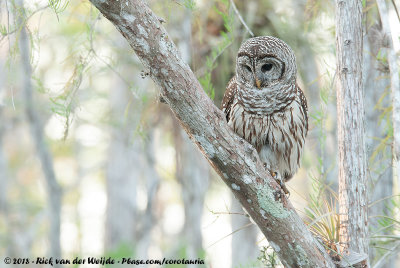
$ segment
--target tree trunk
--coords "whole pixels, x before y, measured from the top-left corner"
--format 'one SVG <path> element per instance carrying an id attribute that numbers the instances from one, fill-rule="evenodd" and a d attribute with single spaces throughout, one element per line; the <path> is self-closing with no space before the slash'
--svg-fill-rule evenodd
<path id="1" fill-rule="evenodd" d="M 13 253 L 13 242 L 14 238 L 11 234 L 11 217 L 9 216 L 8 193 L 9 187 L 8 189 L 9 184 L 8 163 L 3 146 L 5 130 L 5 126 L 7 123 L 3 115 L 3 108 L 0 104 L 0 121 L 2 122 L 0 125 L 0 214 L 3 218 L 5 223 L 6 223 L 5 228 L 5 241 L 9 241 L 7 244 L 7 248 L 5 254 Z M 0 88 L 2 88 L 2 78 L 0 74 Z M 0 65 L 0 73 L 3 71 L 3 66 Z"/>
<path id="2" fill-rule="evenodd" d="M 56 179 L 54 169 L 52 156 L 45 142 L 42 123 L 38 115 L 33 98 L 33 89 L 31 80 L 32 74 L 32 70 L 30 58 L 29 38 L 28 37 L 25 22 L 25 12 L 23 2 L 23 0 L 17 0 L 17 9 L 15 15 L 20 28 L 19 45 L 21 55 L 22 73 L 22 84 L 23 98 L 25 106 L 25 112 L 31 132 L 32 137 L 42 168 L 44 174 L 47 191 L 49 210 L 49 242 L 49 256 L 55 258 L 61 259 L 60 232 L 62 190 Z M 55 267 L 61 267 L 61 265 L 54 264 Z"/>
<path id="3" fill-rule="evenodd" d="M 272 177 L 268 174 L 253 147 L 235 134 L 228 126 L 222 111 L 215 107 L 202 89 L 198 81 L 188 66 L 180 57 L 176 48 L 161 25 L 160 20 L 142 0 L 115 1 L 105 0 L 90 0 L 104 16 L 112 22 L 128 41 L 159 88 L 162 96 L 191 138 L 197 145 L 223 180 L 232 190 L 266 237 L 279 256 L 283 264 L 287 267 L 334 267 L 333 262 L 320 244 L 318 244 Z"/>
<path id="4" fill-rule="evenodd" d="M 9 180 L 8 167 L 8 163 L 3 146 L 4 139 L 6 128 L 8 122 L 4 116 L 4 109 L 1 103 L 1 98 L 0 100 L 0 122 L 1 120 L 0 129 L 0 214 L 2 214 L 6 217 L 3 217 L 8 220 L 7 213 L 8 215 L 8 204 L 7 197 Z M 3 73 L 5 73 L 2 60 L 0 63 L 0 89 L 6 89 L 3 86 Z"/>
<path id="5" fill-rule="evenodd" d="M 136 232 L 137 242 L 137 256 L 140 256 L 142 258 L 147 258 L 148 254 L 148 250 L 152 242 L 153 228 L 156 226 L 159 216 L 154 213 L 157 209 L 157 201 L 158 203 L 157 195 L 159 186 L 161 180 L 156 170 L 156 162 L 155 155 L 156 153 L 154 137 L 154 127 L 152 126 L 148 131 L 146 140 L 144 142 L 144 154 L 145 160 L 143 168 L 144 170 L 143 182 L 145 186 L 147 193 L 147 203 L 145 211 L 139 216 L 141 225 L 137 228 Z"/>
<path id="6" fill-rule="evenodd" d="M 376 0 L 377 5 L 380 15 L 382 25 L 382 29 L 384 33 L 385 40 L 383 40 L 387 47 L 386 51 L 387 53 L 387 59 L 390 71 L 390 81 L 392 104 L 393 143 L 393 164 L 394 168 L 395 176 L 397 176 L 398 183 L 400 186 L 400 82 L 398 65 L 397 61 L 398 57 L 394 49 L 392 36 L 391 29 L 388 18 L 389 16 L 385 0 Z"/>
<path id="7" fill-rule="evenodd" d="M 235 215 L 231 215 L 232 233 L 232 267 L 249 267 L 252 263 L 256 261 L 258 256 L 260 255 L 260 249 L 257 244 L 257 236 L 259 231 L 256 225 L 252 224 L 248 217 L 241 215 L 237 215 L 233 214 Z M 232 195 L 232 202 L 231 211 L 234 212 L 244 213 L 241 205 L 237 199 Z"/>
<path id="8" fill-rule="evenodd" d="M 177 153 L 177 177 L 182 187 L 182 196 L 184 207 L 185 217 L 185 221 L 183 229 L 184 239 L 186 243 L 187 254 L 187 258 L 195 259 L 201 256 L 204 252 L 202 242 L 202 230 L 201 226 L 205 195 L 207 191 L 209 183 L 209 173 L 210 171 L 207 163 L 203 156 L 189 139 L 186 132 L 183 131 L 177 122 L 175 124 L 176 129 L 175 134 L 175 146 Z"/>
<path id="9" fill-rule="evenodd" d="M 339 163 L 339 197 L 340 231 L 341 253 L 353 252 L 362 253 L 368 253 L 368 210 L 366 164 L 364 136 L 364 107 L 362 85 L 362 2 L 357 0 L 336 0 L 336 7 L 337 70 L 338 78 L 337 99 L 338 129 Z"/>
<path id="10" fill-rule="evenodd" d="M 137 217 L 137 206 L 136 202 L 137 192 L 137 185 L 142 173 L 142 165 L 144 160 L 141 143 L 140 141 L 141 137 L 134 137 L 134 132 L 139 122 L 140 114 L 140 110 L 136 110 L 130 117 L 125 116 L 126 110 L 130 107 L 136 107 L 132 94 L 126 84 L 122 82 L 119 77 L 115 77 L 114 83 L 115 87 L 110 90 L 111 120 L 112 132 L 108 155 L 106 179 L 107 202 L 106 223 L 106 229 L 105 250 L 115 250 L 124 245 L 134 245 L 136 240 L 135 236 Z"/>
<path id="11" fill-rule="evenodd" d="M 369 194 L 370 196 L 369 201 L 374 204 L 369 208 L 369 219 L 370 230 L 373 232 L 381 228 L 378 222 L 380 215 L 384 215 L 391 216 L 385 198 L 391 196 L 393 192 L 392 151 L 390 146 L 386 145 L 380 149 L 379 144 L 386 141 L 385 138 L 389 136 L 389 126 L 385 126 L 386 120 L 380 120 L 381 113 L 382 109 L 388 109 L 389 105 L 389 96 L 385 96 L 390 82 L 387 76 L 389 74 L 380 68 L 377 54 L 380 49 L 381 42 L 376 42 L 381 34 L 379 27 L 375 24 L 367 29 L 368 33 L 364 38 L 364 60 L 363 81 L 365 93 L 366 121 L 366 149 L 368 160 L 369 179 L 368 184 L 370 188 Z M 377 255 L 376 250 L 372 242 L 369 251 L 370 259 L 372 264 Z M 389 268 L 394 267 L 393 261 L 388 261 L 384 268 Z M 381 234 L 389 234 L 391 229 L 385 229 Z"/>

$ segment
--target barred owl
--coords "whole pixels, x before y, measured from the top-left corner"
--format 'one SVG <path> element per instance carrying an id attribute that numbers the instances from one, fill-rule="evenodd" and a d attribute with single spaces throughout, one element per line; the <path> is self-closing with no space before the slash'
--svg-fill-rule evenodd
<path id="1" fill-rule="evenodd" d="M 300 164 L 300 160 L 308 129 L 307 101 L 302 91 L 296 84 L 296 74 L 297 70 L 295 56 L 291 48 L 284 42 L 277 38 L 269 36 L 252 38 L 243 43 L 238 52 L 236 62 L 236 75 L 229 81 L 222 103 L 222 109 L 225 114 L 229 125 L 236 133 L 254 146 L 265 166 L 276 179 L 278 178 L 283 190 L 287 193 L 284 183 L 293 177 Z"/>

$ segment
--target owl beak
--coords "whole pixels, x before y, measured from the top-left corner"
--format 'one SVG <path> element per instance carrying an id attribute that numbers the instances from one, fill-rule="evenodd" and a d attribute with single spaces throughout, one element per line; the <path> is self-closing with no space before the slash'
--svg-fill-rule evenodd
<path id="1" fill-rule="evenodd" d="M 255 78 L 256 84 L 258 89 L 261 89 L 261 83 L 259 79 L 257 78 Z"/>

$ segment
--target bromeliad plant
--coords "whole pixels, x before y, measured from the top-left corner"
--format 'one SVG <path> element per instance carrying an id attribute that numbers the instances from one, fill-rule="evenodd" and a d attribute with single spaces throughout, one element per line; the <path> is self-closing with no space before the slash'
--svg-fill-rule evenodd
<path id="1" fill-rule="evenodd" d="M 306 217 L 305 221 L 311 232 L 321 243 L 326 249 L 329 255 L 336 261 L 340 261 L 340 248 L 339 235 L 340 229 L 338 207 L 338 198 L 335 192 L 327 186 L 320 188 L 317 195 L 311 197 L 311 200 L 308 207 L 305 208 Z M 327 191 L 330 195 L 329 199 L 325 196 Z"/>

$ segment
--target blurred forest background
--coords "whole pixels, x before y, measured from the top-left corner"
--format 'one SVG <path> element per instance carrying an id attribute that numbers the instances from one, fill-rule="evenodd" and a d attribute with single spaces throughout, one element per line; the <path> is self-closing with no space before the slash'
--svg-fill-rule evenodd
<path id="1" fill-rule="evenodd" d="M 266 241 L 198 150 L 191 142 L 166 105 L 159 103 L 156 87 L 123 37 L 88 1 L 0 0 L 0 267 L 9 267 L 2 262 L 5 256 L 25 258 L 43 256 L 60 258 L 115 256 L 141 259 L 180 258 L 205 259 L 208 267 L 280 267 Z M 308 98 L 310 126 L 301 169 L 288 184 L 291 200 L 304 220 L 317 227 L 312 229 L 321 240 L 335 242 L 337 172 L 334 2 L 321 0 L 237 1 L 221 0 L 148 0 L 150 7 L 162 19 L 169 34 L 215 104 L 219 106 L 227 83 L 234 73 L 236 53 L 242 41 L 254 35 L 274 35 L 286 41 L 295 51 L 298 67 L 298 82 Z M 381 267 L 400 267 L 396 262 L 400 250 L 399 181 L 392 171 L 390 82 L 380 18 L 375 1 L 364 0 L 364 88 L 366 115 L 366 137 L 369 167 L 371 262 L 389 261 Z M 399 50 L 400 23 L 393 1 L 387 1 L 388 13 L 397 52 Z M 251 31 L 240 21 L 241 16 Z M 101 267 L 95 265 L 79 267 Z"/>

